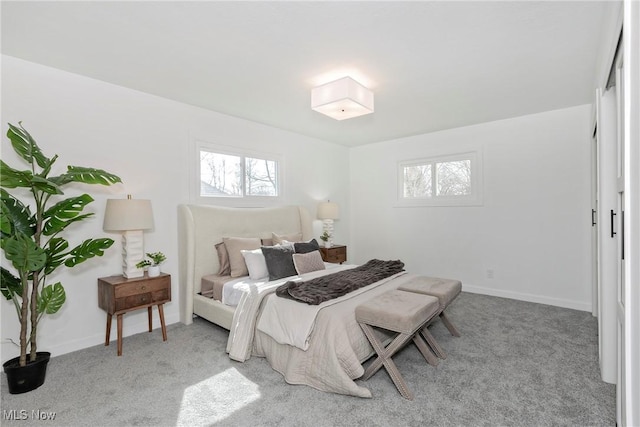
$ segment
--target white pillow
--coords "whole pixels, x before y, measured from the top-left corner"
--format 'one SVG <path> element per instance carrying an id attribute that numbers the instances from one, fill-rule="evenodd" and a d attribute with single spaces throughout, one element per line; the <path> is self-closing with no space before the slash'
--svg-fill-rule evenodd
<path id="1" fill-rule="evenodd" d="M 266 261 L 261 249 L 256 249 L 254 250 L 242 250 L 240 251 L 244 259 L 249 273 L 250 279 L 255 280 L 261 279 L 269 276 Z"/>
<path id="2" fill-rule="evenodd" d="M 293 262 L 295 267 L 298 274 L 302 274 L 319 270 L 323 270 L 326 268 L 319 250 L 302 254 L 293 254 Z"/>

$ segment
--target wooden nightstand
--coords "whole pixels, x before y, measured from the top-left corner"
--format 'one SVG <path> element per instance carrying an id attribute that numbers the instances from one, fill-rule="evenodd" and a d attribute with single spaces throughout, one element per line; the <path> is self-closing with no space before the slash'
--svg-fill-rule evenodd
<path id="1" fill-rule="evenodd" d="M 113 314 L 117 316 L 117 355 L 122 356 L 122 338 L 123 314 L 135 310 L 147 308 L 148 316 L 149 332 L 152 332 L 152 306 L 157 305 L 161 323 L 163 342 L 167 339 L 163 308 L 164 303 L 171 301 L 171 275 L 163 273 L 156 277 L 148 277 L 146 273 L 143 277 L 128 279 L 121 275 L 111 276 L 98 279 L 98 289 L 99 307 L 107 312 L 106 337 L 105 346 L 109 346 L 112 318 Z"/>
<path id="2" fill-rule="evenodd" d="M 347 246 L 343 245 L 335 245 L 328 248 L 321 247 L 320 250 L 323 261 L 331 263 L 339 263 L 341 264 L 346 261 L 347 255 Z"/>

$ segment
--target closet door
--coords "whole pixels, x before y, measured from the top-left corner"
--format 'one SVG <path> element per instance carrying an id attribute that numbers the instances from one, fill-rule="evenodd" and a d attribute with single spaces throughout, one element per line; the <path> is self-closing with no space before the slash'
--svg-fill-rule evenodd
<path id="1" fill-rule="evenodd" d="M 624 66 L 623 55 L 619 55 L 616 60 L 616 95 L 617 129 L 616 157 L 617 217 L 612 223 L 616 237 L 617 267 L 617 296 L 616 300 L 618 357 L 617 364 L 617 423 L 621 426 L 626 426 L 627 401 L 626 396 L 627 385 L 626 381 L 627 375 L 626 355 L 627 351 L 627 336 L 626 307 L 625 248 L 625 157 L 626 153 L 625 136 L 625 116 L 624 111 L 625 101 Z"/>

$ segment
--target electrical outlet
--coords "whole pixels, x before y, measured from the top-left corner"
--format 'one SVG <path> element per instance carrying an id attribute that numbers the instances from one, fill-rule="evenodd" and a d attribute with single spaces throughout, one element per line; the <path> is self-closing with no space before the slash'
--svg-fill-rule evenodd
<path id="1" fill-rule="evenodd" d="M 489 279 L 493 279 L 494 277 L 494 270 L 492 269 L 487 269 L 486 272 L 486 277 Z"/>

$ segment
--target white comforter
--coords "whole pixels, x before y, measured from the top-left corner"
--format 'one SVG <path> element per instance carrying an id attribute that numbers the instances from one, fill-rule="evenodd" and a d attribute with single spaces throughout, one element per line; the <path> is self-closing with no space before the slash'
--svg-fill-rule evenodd
<path id="1" fill-rule="evenodd" d="M 347 300 L 381 285 L 406 273 L 402 272 L 372 284 L 349 293 L 341 297 L 332 299 L 318 305 L 310 305 L 286 298 L 269 298 L 264 305 L 257 325 L 257 329 L 273 338 L 276 342 L 293 346 L 306 351 L 309 346 L 309 340 L 314 329 L 319 311 L 334 304 Z"/>
<path id="2" fill-rule="evenodd" d="M 257 281 L 248 283 L 245 287 L 239 302 L 235 310 L 227 344 L 227 351 L 231 359 L 239 361 L 244 361 L 250 358 L 253 339 L 259 309 L 264 297 L 274 292 L 281 285 L 291 280 L 310 280 L 310 279 L 356 267 L 356 265 L 339 265 L 334 268 L 316 271 L 298 276 L 285 278 L 273 281 Z"/>
<path id="3" fill-rule="evenodd" d="M 282 374 L 287 382 L 294 384 L 305 384 L 324 391 L 371 398 L 370 390 L 354 382 L 365 372 L 361 364 L 374 353 L 355 318 L 355 307 L 370 298 L 400 286 L 416 276 L 405 273 L 401 273 L 316 307 L 271 295 L 276 288 L 292 278 L 283 279 L 255 289 L 243 296 L 235 312 L 227 348 L 231 358 L 240 361 L 247 360 L 251 354 L 266 358 L 274 369 Z M 336 270 L 316 272 L 301 276 L 302 281 L 355 266 L 345 265 Z"/>

